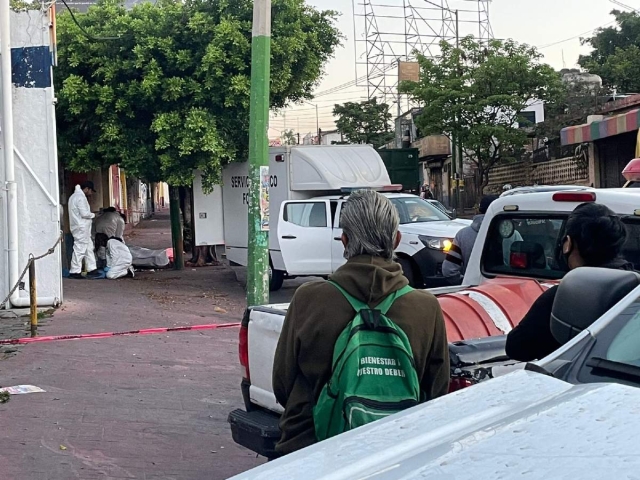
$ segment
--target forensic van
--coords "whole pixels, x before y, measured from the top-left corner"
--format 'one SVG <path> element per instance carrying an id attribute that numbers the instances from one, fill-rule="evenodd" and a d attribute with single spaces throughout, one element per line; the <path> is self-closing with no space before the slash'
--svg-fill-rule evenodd
<path id="1" fill-rule="evenodd" d="M 396 207 L 400 216 L 402 240 L 395 253 L 413 287 L 436 287 L 446 285 L 446 281 L 442 275 L 442 263 L 456 233 L 471 222 L 467 220 L 453 220 L 444 212 L 417 196 L 399 192 L 402 187 L 391 185 L 387 170 L 379 154 L 370 145 L 333 145 L 329 146 L 291 146 L 271 148 L 269 154 L 269 222 L 270 288 L 277 291 L 285 278 L 304 276 L 327 277 L 345 262 L 341 240 L 340 212 L 351 191 L 363 188 L 374 189 L 388 196 Z M 223 169 L 223 187 L 217 191 L 221 198 L 225 252 L 230 265 L 247 266 L 248 242 L 248 162 L 235 162 Z M 196 244 L 201 244 L 198 238 L 199 222 L 206 222 L 208 208 L 213 208 L 215 195 L 203 195 L 195 190 L 198 182 L 194 182 L 194 197 L 196 224 Z"/>

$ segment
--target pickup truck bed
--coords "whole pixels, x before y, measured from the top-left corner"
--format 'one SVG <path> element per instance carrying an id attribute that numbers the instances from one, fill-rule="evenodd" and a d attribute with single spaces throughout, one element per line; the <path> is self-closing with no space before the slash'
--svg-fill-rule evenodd
<path id="1" fill-rule="evenodd" d="M 237 409 L 231 412 L 228 419 L 235 442 L 267 458 L 276 458 L 275 445 L 280 437 L 278 423 L 282 407 L 276 403 L 272 390 L 271 373 L 274 355 L 283 320 L 286 313 L 286 305 L 271 305 L 247 309 L 244 317 L 241 331 L 240 352 L 242 358 L 244 344 L 256 360 L 248 359 L 251 382 L 245 377 L 242 383 L 242 391 L 246 409 Z M 504 351 L 506 335 L 472 340 L 466 340 L 450 343 L 449 347 L 451 370 L 451 392 L 493 377 L 492 367 L 516 363 L 509 360 Z M 242 339 L 244 330 L 246 342 Z"/>

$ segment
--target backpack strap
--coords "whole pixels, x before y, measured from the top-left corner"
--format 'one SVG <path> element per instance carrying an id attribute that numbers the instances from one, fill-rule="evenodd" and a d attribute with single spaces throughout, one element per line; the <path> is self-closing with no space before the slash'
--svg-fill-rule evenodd
<path id="1" fill-rule="evenodd" d="M 343 288 L 334 281 L 329 280 L 328 282 L 340 291 L 349 302 L 356 312 L 360 313 L 364 310 L 374 310 L 380 312 L 380 314 L 385 315 L 397 299 L 413 291 L 413 289 L 408 285 L 390 294 L 386 297 L 373 309 L 370 308 L 367 304 L 352 296 Z"/>

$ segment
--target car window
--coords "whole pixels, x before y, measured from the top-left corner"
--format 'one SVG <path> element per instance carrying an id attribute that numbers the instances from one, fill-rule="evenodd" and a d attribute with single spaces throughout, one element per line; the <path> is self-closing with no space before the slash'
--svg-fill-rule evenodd
<path id="1" fill-rule="evenodd" d="M 594 343 L 578 366 L 576 380 L 581 383 L 602 382 L 615 382 L 639 386 L 640 370 L 640 298 L 636 298 L 632 303 L 613 319 L 609 322 L 607 326 L 596 334 Z"/>
<path id="2" fill-rule="evenodd" d="M 564 230 L 567 215 L 532 215 L 502 214 L 495 217 L 490 226 L 483 256 L 483 268 L 487 273 L 500 274 L 509 274 L 546 279 L 561 279 L 567 271 L 558 260 L 557 253 Z"/>
<path id="3" fill-rule="evenodd" d="M 326 202 L 309 202 L 307 203 L 287 203 L 284 213 L 284 221 L 303 227 L 327 227 Z"/>
<path id="4" fill-rule="evenodd" d="M 398 198 L 391 198 L 390 200 L 397 209 L 399 214 L 401 224 L 417 223 L 444 220 L 451 220 L 448 216 L 437 208 L 433 206 L 426 201 L 418 197 L 402 197 Z"/>
<path id="5" fill-rule="evenodd" d="M 640 311 L 636 311 L 613 339 L 606 352 L 605 359 L 620 363 L 634 365 L 640 367 Z"/>
<path id="6" fill-rule="evenodd" d="M 567 214 L 528 214 L 515 212 L 500 214 L 493 218 L 488 234 L 482 259 L 483 271 L 490 274 L 508 274 L 545 279 L 561 279 L 566 272 L 558 258 L 560 243 L 563 238 Z M 633 264 L 635 269 L 640 271 L 640 217 L 622 217 L 628 233 L 626 242 L 620 256 Z"/>

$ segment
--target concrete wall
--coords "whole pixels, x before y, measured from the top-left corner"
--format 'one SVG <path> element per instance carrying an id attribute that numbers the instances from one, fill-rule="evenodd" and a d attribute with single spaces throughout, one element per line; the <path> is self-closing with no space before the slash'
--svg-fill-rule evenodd
<path id="1" fill-rule="evenodd" d="M 60 221 L 57 153 L 54 102 L 54 95 L 51 79 L 50 35 L 48 14 L 36 10 L 24 12 L 11 12 L 11 37 L 13 81 L 12 95 L 13 103 L 15 147 L 20 154 L 15 154 L 17 184 L 19 229 L 19 268 L 21 272 L 26 264 L 30 254 L 39 255 L 44 253 L 55 243 L 60 231 Z M 53 255 L 37 262 L 37 284 L 39 296 L 62 298 L 60 246 Z M 4 298 L 10 289 L 8 275 L 6 204 L 6 193 L 2 190 L 0 194 L 0 243 L 2 250 L 0 257 L 0 300 Z M 4 163 L 0 161 L 0 179 L 3 183 L 5 179 Z M 28 283 L 28 274 L 24 281 Z M 20 294 L 26 296 L 26 291 Z"/>

